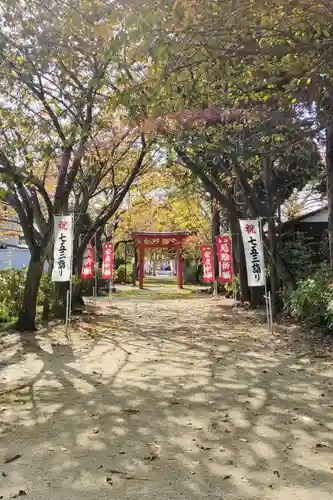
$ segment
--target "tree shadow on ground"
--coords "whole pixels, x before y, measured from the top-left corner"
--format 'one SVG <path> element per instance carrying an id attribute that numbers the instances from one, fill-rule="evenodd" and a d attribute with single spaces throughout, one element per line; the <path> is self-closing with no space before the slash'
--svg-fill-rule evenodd
<path id="1" fill-rule="evenodd" d="M 1 467 L 6 476 L 1 478 L 0 493 L 6 498 L 22 489 L 34 500 L 105 499 L 187 499 L 251 500 L 330 499 L 333 493 L 333 413 L 332 394 L 333 372 L 330 359 L 312 358 L 285 343 L 284 337 L 267 335 L 265 324 L 260 324 L 253 313 L 234 314 L 230 308 L 211 299 L 189 302 L 180 300 L 153 302 L 133 299 L 101 306 L 101 315 L 74 322 L 71 334 L 74 342 L 65 342 L 62 328 L 42 332 L 35 341 L 31 336 L 23 341 L 22 379 L 28 379 L 27 388 L 3 396 L 1 452 L 22 453 L 22 458 Z"/>

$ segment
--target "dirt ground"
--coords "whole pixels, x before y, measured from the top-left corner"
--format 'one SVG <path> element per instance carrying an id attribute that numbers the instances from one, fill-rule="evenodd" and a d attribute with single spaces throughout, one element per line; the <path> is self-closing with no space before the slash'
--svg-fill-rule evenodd
<path id="1" fill-rule="evenodd" d="M 209 298 L 154 298 L 143 295 L 100 302 L 100 315 L 73 321 L 72 342 L 65 341 L 62 327 L 56 326 L 40 331 L 35 342 L 33 337 L 12 335 L 0 338 L 0 499 L 27 497 L 34 500 L 113 499 L 136 500 L 197 500 L 328 500 L 333 498 L 333 368 L 330 348 L 302 334 L 296 328 L 280 329 L 278 333 L 268 335 L 265 325 L 253 312 L 233 312 L 227 301 Z"/>

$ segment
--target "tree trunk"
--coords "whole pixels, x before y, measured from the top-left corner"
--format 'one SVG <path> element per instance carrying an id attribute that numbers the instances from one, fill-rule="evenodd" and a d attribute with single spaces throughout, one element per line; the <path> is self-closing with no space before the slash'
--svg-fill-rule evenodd
<path id="1" fill-rule="evenodd" d="M 52 316 L 59 319 L 65 319 L 66 315 L 66 301 L 68 285 L 68 282 L 59 282 L 55 283 L 55 298 L 54 302 L 52 306 Z"/>
<path id="2" fill-rule="evenodd" d="M 272 314 L 274 318 L 278 311 L 278 300 L 279 280 L 277 268 L 277 239 L 275 218 L 274 218 L 276 202 L 276 195 L 273 177 L 273 172 L 270 158 L 266 158 L 264 166 L 264 182 L 266 194 L 267 208 L 270 214 L 267 222 L 268 226 L 268 234 L 270 265 L 270 284 L 271 294 Z"/>
<path id="3" fill-rule="evenodd" d="M 248 208 L 249 212 L 253 218 L 257 218 L 261 217 L 269 219 L 270 213 L 260 201 L 254 190 L 248 181 L 245 173 L 240 166 L 235 164 L 232 169 L 242 192 L 244 201 Z M 293 291 L 296 285 L 295 278 L 277 251 L 275 260 L 279 275 L 283 283 L 289 291 Z M 270 254 L 269 244 L 267 238 L 264 237 L 264 243 Z"/>
<path id="4" fill-rule="evenodd" d="M 42 276 L 44 263 L 44 257 L 41 248 L 36 248 L 31 251 L 31 255 L 28 267 L 23 299 L 22 307 L 17 321 L 14 327 L 19 331 L 36 331 L 36 322 L 37 300 L 38 293 L 40 282 Z"/>
<path id="5" fill-rule="evenodd" d="M 328 210 L 329 214 L 328 219 L 328 227 L 329 249 L 330 267 L 333 271 L 333 111 L 330 109 L 328 114 L 329 118 L 329 122 L 326 131 L 326 158 L 327 180 L 328 206 Z"/>
<path id="6" fill-rule="evenodd" d="M 84 310 L 85 306 L 85 305 L 82 292 L 82 281 L 72 286 L 73 287 L 72 292 L 72 311 L 77 314 L 82 312 Z"/>
<path id="7" fill-rule="evenodd" d="M 240 300 L 244 302 L 250 301 L 250 293 L 247 280 L 247 275 L 245 258 L 244 249 L 241 237 L 237 211 L 234 199 L 231 192 L 227 193 L 228 199 L 228 205 L 227 210 L 230 227 L 232 235 L 232 242 L 234 262 L 236 261 L 238 268 L 239 269 L 235 269 L 236 266 L 234 264 L 234 275 L 238 271 L 239 275 L 240 285 Z"/>
<path id="8" fill-rule="evenodd" d="M 240 227 L 237 221 L 237 226 L 238 233 L 236 237 L 238 241 L 238 259 L 239 269 L 240 291 L 240 300 L 243 302 L 251 302 L 251 297 L 250 290 L 248 285 L 247 274 L 246 262 L 244 248 L 242 238 L 240 232 Z"/>
<path id="9" fill-rule="evenodd" d="M 214 270 L 214 281 L 213 285 L 214 295 L 217 295 L 218 291 L 217 280 L 219 271 L 218 264 L 218 259 L 216 243 L 216 238 L 220 233 L 220 213 L 218 203 L 213 197 L 211 200 L 212 208 L 212 246 L 213 250 Z"/>
<path id="10" fill-rule="evenodd" d="M 238 266 L 234 265 L 234 275 L 238 272 L 240 284 L 240 294 L 239 299 L 243 302 L 250 301 L 250 293 L 247 280 L 247 275 L 245 258 L 243 244 L 241 239 L 239 223 L 237 217 L 230 213 L 228 214 L 232 235 L 232 239 L 233 255 L 234 261 Z"/>
<path id="11" fill-rule="evenodd" d="M 99 268 L 101 268 L 102 264 L 102 241 L 101 241 L 103 233 L 103 226 L 96 231 L 95 243 L 96 241 L 96 247 L 95 251 L 96 259 L 97 262 L 94 264 L 98 263 L 99 264 Z"/>

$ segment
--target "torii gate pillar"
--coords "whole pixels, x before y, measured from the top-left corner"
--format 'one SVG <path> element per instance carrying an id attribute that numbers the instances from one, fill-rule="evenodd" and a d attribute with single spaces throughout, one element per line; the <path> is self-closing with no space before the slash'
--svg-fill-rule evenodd
<path id="1" fill-rule="evenodd" d="M 143 247 L 139 247 L 139 288 L 142 289 L 143 289 L 144 271 L 144 264 L 145 248 Z"/>
<path id="2" fill-rule="evenodd" d="M 180 248 L 178 249 L 177 250 L 177 281 L 178 287 L 179 289 L 183 289 L 183 272 L 182 255 L 181 248 Z"/>

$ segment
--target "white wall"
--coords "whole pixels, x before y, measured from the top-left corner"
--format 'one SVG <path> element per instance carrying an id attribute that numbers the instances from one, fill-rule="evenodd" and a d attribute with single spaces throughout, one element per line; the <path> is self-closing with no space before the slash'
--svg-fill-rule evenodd
<path id="1" fill-rule="evenodd" d="M 20 269 L 29 264 L 30 257 L 30 253 L 29 249 L 25 248 L 20 249 L 14 248 L 9 249 L 0 249 L 0 270 L 2 269 L 9 268 L 14 267 L 12 268 Z"/>
<path id="2" fill-rule="evenodd" d="M 0 235 L 1 243 L 5 243 L 11 245 L 19 245 L 19 241 L 20 227 L 18 223 L 12 222 L 8 222 L 7 225 L 7 231 L 11 232 L 12 233 L 5 236 L 3 236 L 2 232 Z"/>

